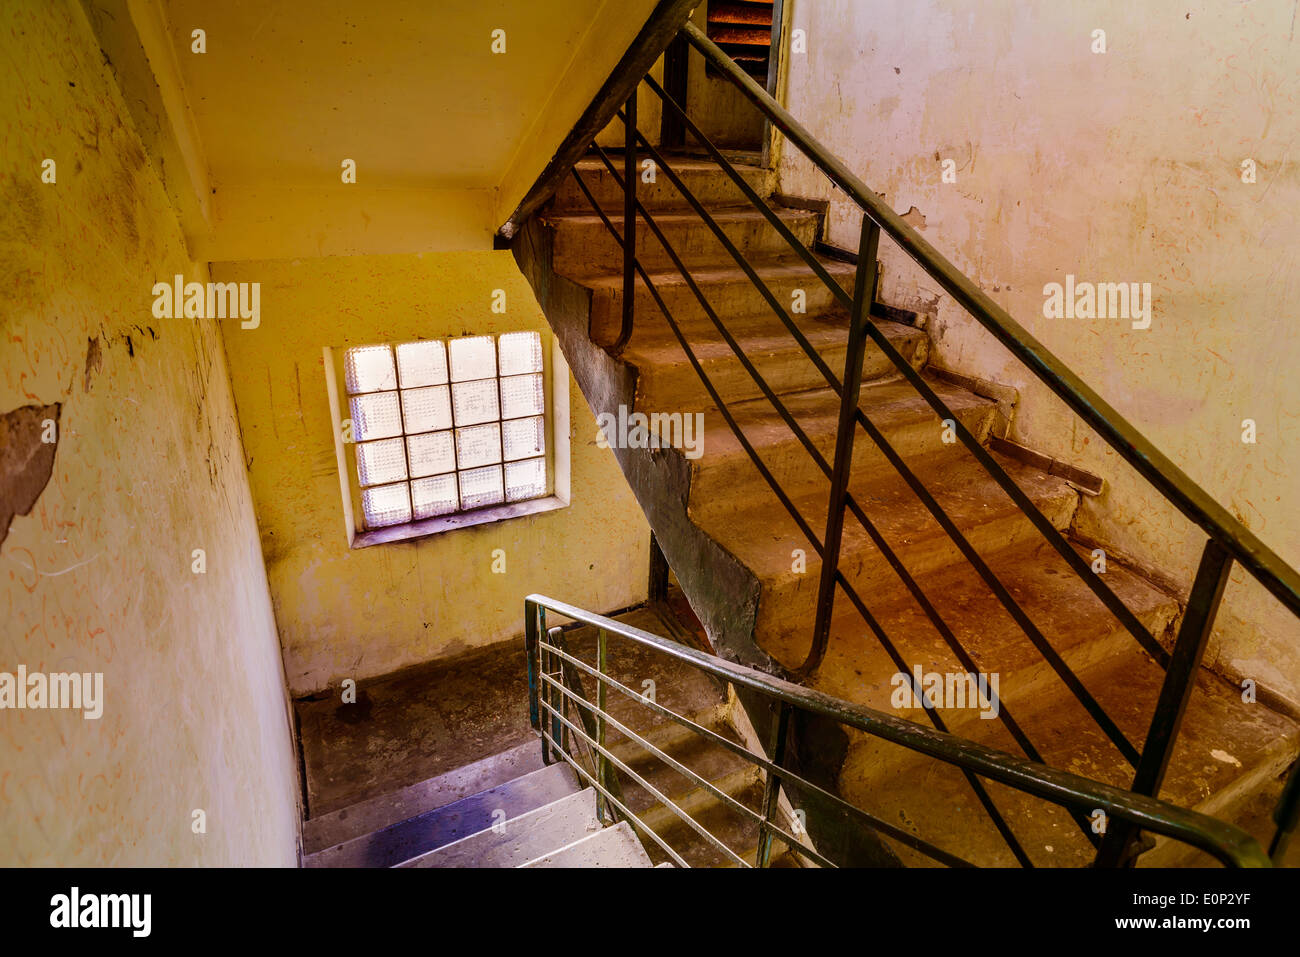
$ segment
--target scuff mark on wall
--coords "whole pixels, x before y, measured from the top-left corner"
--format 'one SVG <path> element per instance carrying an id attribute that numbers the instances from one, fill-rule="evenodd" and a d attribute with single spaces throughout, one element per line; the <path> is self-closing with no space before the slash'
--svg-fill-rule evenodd
<path id="1" fill-rule="evenodd" d="M 20 407 L 0 416 L 0 544 L 7 536 L 9 527 L 14 515 L 28 515 L 50 479 L 58 440 L 58 422 L 61 411 L 61 402 L 48 405 L 31 405 Z"/>

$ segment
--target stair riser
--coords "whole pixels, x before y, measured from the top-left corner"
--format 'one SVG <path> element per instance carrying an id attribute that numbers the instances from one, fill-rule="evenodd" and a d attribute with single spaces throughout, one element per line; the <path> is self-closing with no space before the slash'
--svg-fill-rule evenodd
<path id="1" fill-rule="evenodd" d="M 677 364 L 641 368 L 637 384 L 639 409 L 665 411 L 707 408 L 713 404 L 699 377 L 688 363 L 684 361 Z M 773 391 L 779 395 L 825 387 L 826 379 L 803 353 L 791 350 L 772 355 L 753 355 L 747 356 Z M 705 373 L 727 404 L 756 398 L 764 395 L 747 370 L 733 357 L 700 360 Z M 878 348 L 869 347 L 864 359 L 863 380 L 869 381 L 895 374 L 898 370 Z M 822 348 L 820 355 L 832 369 L 842 376 L 847 346 Z M 910 361 L 920 347 L 922 336 L 918 333 L 917 337 L 903 344 L 903 356 Z"/>
<path id="2" fill-rule="evenodd" d="M 694 166 L 677 167 L 669 157 L 668 163 L 692 195 L 705 205 L 735 205 L 746 201 L 740 189 L 716 168 L 704 170 Z M 676 209 L 689 208 L 689 204 L 663 171 L 657 170 L 654 183 L 645 183 L 639 174 L 636 185 L 637 199 L 649 209 Z M 612 213 L 622 213 L 624 198 L 623 191 L 603 164 L 598 170 L 579 169 L 583 180 L 603 210 Z M 571 174 L 565 178 L 555 196 L 555 208 L 581 213 L 591 212 L 591 204 Z M 747 184 L 765 198 L 771 193 L 774 181 L 774 172 L 750 167 L 736 167 Z M 621 178 L 623 171 L 622 156 L 610 156 Z M 637 170 L 642 171 L 641 161 L 650 157 L 640 157 Z"/>
<path id="3" fill-rule="evenodd" d="M 736 489 L 749 487 L 763 489 L 763 494 L 772 494 L 743 449 L 730 447 L 724 456 L 710 456 L 707 437 L 692 480 L 692 509 L 698 503 L 712 515 L 737 502 Z M 829 489 L 829 482 L 800 442 L 786 430 L 790 440 L 760 448 L 760 458 L 785 491 L 794 496 L 806 491 Z M 935 419 L 918 419 L 881 428 L 885 438 L 893 449 L 906 461 L 934 452 L 957 449 L 942 442 L 942 429 Z M 855 482 L 865 481 L 875 476 L 897 473 L 865 431 L 859 429 L 855 438 L 852 470 Z M 980 405 L 959 410 L 954 413 L 979 440 L 984 441 L 993 420 L 994 408 Z M 833 422 L 816 432 L 805 430 L 828 464 L 833 463 L 834 447 Z M 717 413 L 712 413 L 719 421 L 711 424 L 726 427 Z"/>
<path id="4" fill-rule="evenodd" d="M 622 269 L 623 251 L 600 220 L 560 220 L 556 228 L 554 254 L 557 273 L 580 275 Z M 704 221 L 693 218 L 660 224 L 662 232 L 679 257 L 693 269 L 701 265 L 734 264 L 734 260 Z M 771 224 L 756 217 L 720 221 L 718 225 L 749 261 L 787 252 L 790 247 Z M 672 268 L 672 262 L 658 239 L 644 223 L 638 223 L 636 244 L 638 261 L 649 271 Z M 786 210 L 787 224 L 800 241 L 810 246 L 816 238 L 817 223 L 815 215 Z M 621 218 L 613 220 L 614 228 L 622 233 Z"/>
<path id="5" fill-rule="evenodd" d="M 774 296 L 801 329 L 808 324 L 809 318 L 839 307 L 840 303 L 821 280 L 809 273 L 805 276 L 793 276 L 764 279 Z M 724 324 L 738 316 L 771 315 L 774 323 L 780 323 L 770 304 L 746 277 L 736 281 L 699 283 L 702 294 Z M 657 282 L 656 288 L 677 325 L 688 336 L 702 333 L 716 335 L 716 329 L 699 300 L 684 282 Z M 610 345 L 618 337 L 622 322 L 622 290 L 598 290 L 592 296 L 591 329 L 593 340 L 602 345 Z M 634 330 L 641 328 L 670 328 L 661 311 L 643 282 L 638 279 L 634 304 Z M 803 290 L 806 310 L 802 315 L 791 312 L 795 290 Z M 841 277 L 843 289 L 852 290 L 852 276 Z"/>
<path id="6" fill-rule="evenodd" d="M 805 549 L 807 568 L 801 575 L 788 570 L 786 574 L 765 580 L 760 607 L 760 635 L 803 629 L 810 634 L 815 612 L 822 563 L 811 546 L 791 544 Z M 869 544 L 860 549 L 846 541 L 840 557 L 839 569 L 853 584 L 858 594 L 870 610 L 873 594 L 894 595 L 903 588 L 901 581 L 881 553 Z M 1011 509 L 988 518 L 977 525 L 963 528 L 963 536 L 981 554 L 1030 541 L 1040 534 L 1018 510 Z M 948 536 L 936 528 L 933 534 L 906 544 L 886 536 L 899 560 L 914 578 L 964 560 Z M 1062 496 L 1055 500 L 1038 504 L 1057 529 L 1067 527 L 1078 498 Z M 824 516 L 809 521 L 820 536 L 824 526 Z M 841 595 L 837 597 L 837 607 L 851 608 L 849 600 Z M 942 608 L 941 596 L 931 596 L 937 607 Z M 851 515 L 846 521 L 856 527 L 857 521 Z"/>

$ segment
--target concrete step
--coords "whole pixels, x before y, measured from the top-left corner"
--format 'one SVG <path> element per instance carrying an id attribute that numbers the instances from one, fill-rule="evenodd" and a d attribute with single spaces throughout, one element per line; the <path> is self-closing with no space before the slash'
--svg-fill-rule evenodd
<path id="1" fill-rule="evenodd" d="M 802 291 L 803 314 L 790 312 L 795 321 L 844 307 L 842 303 L 802 260 L 790 255 L 750 262 L 778 302 L 791 312 L 796 302 L 796 291 Z M 775 316 L 768 301 L 740 268 L 733 262 L 699 268 L 688 262 L 692 278 L 715 313 L 728 324 L 753 315 Z M 590 333 L 593 340 L 602 345 L 614 343 L 622 324 L 622 269 L 568 278 L 589 290 L 591 296 Z M 675 266 L 647 272 L 652 285 L 682 330 L 715 329 L 699 300 Z M 637 277 L 634 304 L 634 329 L 667 326 L 660 309 L 645 283 Z M 852 293 L 856 270 L 853 264 L 822 258 L 820 263 L 844 291 Z"/>
<path id="2" fill-rule="evenodd" d="M 1213 812 L 1215 805 L 1250 790 L 1285 766 L 1300 742 L 1300 727 L 1262 705 L 1242 703 L 1238 690 L 1202 669 L 1179 736 L 1160 798 L 1182 806 Z M 960 772 L 948 765 L 912 753 L 882 761 L 882 750 L 899 748 L 866 737 L 852 744 L 839 780 L 840 792 L 851 802 L 906 827 L 947 850 L 985 866 L 1015 866 L 1012 857 Z M 1121 787 L 1131 784 L 1132 768 L 1076 702 L 1064 694 L 1040 695 L 1035 708 L 1018 716 L 1048 764 Z M 999 785 L 988 784 L 990 794 L 1036 866 L 1086 866 L 1095 851 L 1063 809 Z M 1081 672 L 1080 676 L 1132 742 L 1143 742 L 1165 673 L 1140 650 L 1112 656 Z M 1014 753 L 1018 749 L 999 721 L 969 723 L 964 731 L 970 738 Z M 927 866 L 921 855 L 895 844 L 895 849 L 909 866 Z"/>
<path id="3" fill-rule="evenodd" d="M 620 270 L 622 266 L 622 250 L 597 214 L 553 213 L 544 214 L 543 222 L 554 230 L 554 262 L 556 271 L 563 275 L 591 275 L 595 272 Z M 691 267 L 708 264 L 734 265 L 735 261 L 711 230 L 693 211 L 665 211 L 653 217 L 677 255 Z M 790 247 L 765 218 L 751 207 L 721 207 L 710 211 L 717 224 L 747 259 L 771 258 L 788 252 Z M 644 223 L 638 222 L 636 249 L 638 259 L 647 270 L 671 268 L 671 261 L 658 239 Z M 816 238 L 820 225 L 820 215 L 806 210 L 779 208 L 778 212 L 785 224 L 804 245 L 810 247 Z M 615 230 L 622 235 L 622 216 L 609 216 Z"/>
<path id="4" fill-rule="evenodd" d="M 668 154 L 663 157 L 668 166 L 699 201 L 706 206 L 730 205 L 745 202 L 744 196 L 732 180 L 712 160 Z M 624 193 L 599 157 L 586 157 L 575 165 L 583 180 L 604 211 L 622 213 Z M 663 170 L 658 170 L 652 183 L 641 181 L 641 161 L 651 158 L 642 154 L 638 159 L 637 199 L 649 209 L 690 208 L 688 204 Z M 572 175 L 563 180 L 555 195 L 554 209 L 584 213 L 591 212 L 591 206 Z M 775 171 L 751 165 L 733 164 L 748 185 L 766 199 L 775 187 Z M 623 174 L 622 154 L 609 154 L 620 178 Z"/>
<path id="5" fill-rule="evenodd" d="M 683 411 L 713 408 L 713 402 L 677 339 L 660 325 L 635 336 L 625 354 L 625 359 L 638 368 L 636 409 L 644 411 Z M 780 395 L 826 387 L 827 380 L 790 333 L 774 316 L 758 316 L 728 324 L 727 329 L 772 391 Z M 709 379 L 727 404 L 762 398 L 762 391 L 728 344 L 714 329 L 687 334 L 688 342 Z M 842 377 L 846 357 L 848 320 L 844 313 L 831 313 L 802 321 L 801 330 L 819 355 L 837 377 Z M 905 359 L 916 364 L 925 360 L 926 335 L 916 328 L 882 320 L 876 324 Z M 896 375 L 898 369 L 879 347 L 869 343 L 864 359 L 863 380 L 868 381 Z"/>
<path id="6" fill-rule="evenodd" d="M 625 821 L 602 829 L 565 846 L 540 856 L 520 866 L 531 868 L 651 868 L 653 864 L 631 828 Z"/>
<path id="7" fill-rule="evenodd" d="M 783 635 L 799 636 L 794 644 L 809 642 L 822 564 L 814 548 L 774 496 L 767 504 L 753 499 L 740 510 L 705 506 L 693 517 L 697 524 L 751 570 L 761 582 L 759 643 L 767 649 L 788 651 Z M 913 471 L 979 554 L 985 554 L 1042 538 L 1021 511 L 970 456 L 939 453 L 912 460 Z M 876 475 L 853 483 L 854 498 L 912 576 L 967 564 L 955 545 L 920 501 L 896 476 Z M 879 605 L 881 595 L 903 595 L 901 581 L 871 538 L 851 514 L 845 520 L 839 568 L 868 606 Z M 1078 502 L 1078 493 L 1060 479 L 1009 460 L 1001 461 L 1011 477 L 1058 529 L 1067 527 Z M 829 481 L 824 480 L 822 489 L 794 498 L 794 503 L 819 538 L 823 534 Z M 796 548 L 804 553 L 802 564 L 795 561 Z M 852 608 L 847 598 L 841 598 L 841 608 Z M 789 666 L 802 662 L 777 657 Z"/>
<path id="8" fill-rule="evenodd" d="M 696 786 L 671 798 L 679 809 L 741 858 L 752 855 L 758 844 L 758 825 L 723 802 L 714 794 L 702 786 Z M 734 861 L 711 844 L 665 804 L 657 804 L 644 812 L 640 818 L 642 825 L 660 836 L 693 867 L 736 866 Z M 711 781 L 715 787 L 755 813 L 761 812 L 763 788 L 760 771 L 755 765 L 747 764 Z M 656 863 L 670 858 L 647 836 L 642 840 L 647 852 Z"/>
<path id="9" fill-rule="evenodd" d="M 463 799 L 327 848 L 308 856 L 305 863 L 309 867 L 391 867 L 489 827 L 494 823 L 515 817 L 580 790 L 574 774 L 566 765 L 554 765 L 524 775 Z"/>
<path id="10" fill-rule="evenodd" d="M 916 574 L 917 583 L 981 672 L 997 672 L 999 704 L 1018 715 L 1038 709 L 1043 700 L 1070 692 L 970 565 L 963 562 Z M 987 564 L 1074 672 L 1078 673 L 1136 648 L 1135 639 L 1083 584 L 1056 551 L 1038 537 L 984 556 Z M 896 665 L 856 611 L 844 600 L 838 598 L 826 656 L 810 685 L 839 698 L 929 725 L 921 709 L 894 704 Z M 919 664 L 924 672 L 955 673 L 966 670 L 915 600 L 900 589 L 881 590 L 864 600 L 910 670 Z M 1180 610 L 1176 599 L 1135 572 L 1111 561 L 1104 576 L 1108 585 L 1154 636 L 1164 635 Z M 802 632 L 773 633 L 764 646 L 783 661 L 804 660 L 811 640 L 811 628 Z M 987 723 L 978 708 L 937 708 L 942 720 L 954 733 L 966 733 L 966 725 Z M 1090 558 L 1086 548 L 1075 548 L 1082 557 Z"/>
<path id="11" fill-rule="evenodd" d="M 543 767 L 540 746 L 535 740 L 406 788 L 381 795 L 306 821 L 303 834 L 304 852 L 310 854 L 381 829 L 507 782 Z"/>
<path id="12" fill-rule="evenodd" d="M 596 812 L 595 790 L 587 788 L 448 844 L 406 861 L 398 866 L 416 868 L 495 868 L 520 866 L 595 833 L 601 828 Z"/>
<path id="13" fill-rule="evenodd" d="M 705 415 L 704 422 L 703 455 L 692 466 L 691 511 L 693 516 L 716 505 L 770 503 L 773 496 L 737 438 L 720 414 Z M 944 443 L 941 419 L 908 382 L 900 379 L 879 379 L 864 383 L 859 395 L 860 406 L 902 458 L 909 461 L 929 453 L 957 449 Z M 794 433 L 765 398 L 729 406 L 735 420 L 764 463 L 784 489 L 796 494 L 830 486 Z M 783 404 L 829 463 L 833 461 L 840 400 L 829 388 L 782 396 Z M 948 407 L 982 442 L 994 421 L 995 403 L 941 380 L 931 379 L 930 384 Z M 854 446 L 853 475 L 892 474 L 893 468 L 863 430 L 859 427 Z"/>

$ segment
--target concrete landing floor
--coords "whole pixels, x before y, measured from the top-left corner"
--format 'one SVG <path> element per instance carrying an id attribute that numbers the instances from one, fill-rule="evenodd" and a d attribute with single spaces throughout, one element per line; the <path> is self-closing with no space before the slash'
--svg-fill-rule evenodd
<path id="1" fill-rule="evenodd" d="M 430 778 L 536 739 L 529 725 L 526 662 L 522 636 L 451 659 L 434 662 L 360 683 L 355 704 L 341 704 L 339 690 L 295 701 L 307 794 L 307 817 L 315 817 Z M 618 680 L 639 691 L 646 679 L 655 681 L 658 702 L 682 713 L 704 710 L 722 700 L 723 690 L 709 676 L 611 637 L 609 645 L 610 670 Z M 671 594 L 668 600 L 618 615 L 617 619 L 658 635 L 703 647 L 698 626 L 678 594 Z M 594 661 L 595 636 L 591 629 L 578 629 L 565 635 L 571 651 L 585 661 Z M 611 713 L 619 714 L 621 695 L 610 693 Z"/>

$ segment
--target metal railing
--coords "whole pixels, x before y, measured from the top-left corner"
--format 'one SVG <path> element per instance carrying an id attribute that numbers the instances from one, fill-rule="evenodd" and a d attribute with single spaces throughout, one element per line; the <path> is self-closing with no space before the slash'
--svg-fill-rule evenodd
<path id="1" fill-rule="evenodd" d="M 837 594 L 843 593 L 903 675 L 912 672 L 839 563 L 846 517 L 853 516 L 962 666 L 973 674 L 980 669 L 849 488 L 857 428 L 862 429 L 1065 686 L 1135 771 L 1132 787 L 1139 794 L 1158 795 L 1233 561 L 1238 562 L 1292 612 L 1300 615 L 1300 575 L 1264 545 L 903 220 L 696 27 L 686 21 L 676 42 L 690 44 L 863 212 L 853 294 L 848 293 L 667 92 L 647 73 L 642 80 L 663 105 L 663 114 L 692 137 L 849 314 L 845 367 L 839 374 L 828 365 L 756 269 L 636 123 L 636 83 L 620 112 L 625 134 L 622 175 L 593 137 L 589 144 L 622 192 L 623 229 L 616 229 L 573 164 L 568 171 L 623 252 L 622 324 L 610 351 L 618 355 L 633 335 L 636 279 L 649 293 L 720 415 L 765 482 L 822 560 L 810 650 L 793 678 L 811 676 L 825 656 Z M 1014 480 L 870 318 L 884 311 L 874 300 L 881 234 L 885 233 L 1095 431 L 1168 501 L 1209 535 L 1171 653 L 1166 650 Z M 867 344 L 874 345 L 932 409 L 1086 587 L 1166 673 L 1141 750 L 1133 743 L 1060 655 L 952 519 L 858 403 Z M 650 157 L 766 302 L 840 403 L 833 455 L 828 461 L 750 360 L 637 193 L 636 162 L 640 153 Z M 638 220 L 648 228 L 719 335 L 829 483 L 826 522 L 818 534 L 764 462 L 727 405 L 637 254 Z M 1076 824 L 1099 848 L 1098 863 L 1113 864 L 1132 860 L 1135 831 L 1117 826 L 1100 842 L 1081 814 Z M 971 786 L 1019 862 L 1029 860 L 976 775 L 966 771 Z M 1042 756 L 1005 702 L 997 717 L 1028 759 L 1041 763 Z M 1295 824 L 1297 787 L 1289 787 L 1277 817 Z M 940 733 L 947 728 L 917 688 L 928 719 Z"/>
<path id="2" fill-rule="evenodd" d="M 854 822 L 947 866 L 975 866 L 970 862 L 831 793 L 787 766 L 787 748 L 792 720 L 799 714 L 824 718 L 1080 814 L 1095 816 L 1100 809 L 1109 821 L 1125 823 L 1199 849 L 1230 867 L 1268 867 L 1271 861 L 1251 835 L 1215 818 L 1037 763 L 789 682 L 545 596 L 531 595 L 524 601 L 530 724 L 541 736 L 544 762 L 565 761 L 596 794 L 610 816 L 625 820 L 678 866 L 689 866 L 682 853 L 628 806 L 619 780 L 620 776 L 642 788 L 727 861 L 740 866 L 768 867 L 774 840 L 817 865 L 833 867 L 838 863 L 819 851 L 802 828 L 784 827 L 776 810 L 782 790 L 812 797 Z M 628 687 L 609 672 L 608 645 L 611 638 L 674 660 L 759 697 L 777 711 L 765 754 L 757 754 Z M 744 805 L 610 714 L 607 698 L 609 689 L 749 762 L 761 771 L 764 786 L 760 812 Z M 753 865 L 637 771 L 606 742 L 611 728 L 757 826 L 759 842 Z M 548 611 L 597 630 L 595 662 L 587 662 L 569 650 L 561 628 L 547 628 Z M 595 703 L 583 689 L 583 676 L 595 682 Z"/>

